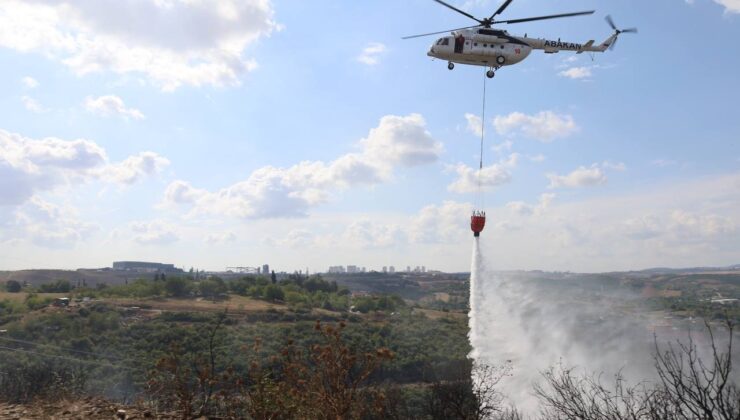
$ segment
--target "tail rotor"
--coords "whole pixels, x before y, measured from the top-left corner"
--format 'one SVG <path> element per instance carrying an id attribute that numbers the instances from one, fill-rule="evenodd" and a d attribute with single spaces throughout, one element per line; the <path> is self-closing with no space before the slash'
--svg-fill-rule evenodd
<path id="1" fill-rule="evenodd" d="M 618 40 L 619 35 L 623 33 L 636 33 L 638 32 L 637 28 L 633 28 L 623 29 L 622 30 L 618 29 L 610 15 L 608 15 L 604 18 L 609 25 L 615 32 L 616 37 L 609 47 L 610 50 L 613 50 Z"/>

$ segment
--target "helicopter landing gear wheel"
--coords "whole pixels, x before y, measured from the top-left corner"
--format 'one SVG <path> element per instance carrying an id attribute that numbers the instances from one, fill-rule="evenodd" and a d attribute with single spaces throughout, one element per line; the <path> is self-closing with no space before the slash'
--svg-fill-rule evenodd
<path id="1" fill-rule="evenodd" d="M 448 68 L 449 70 L 453 70 L 455 66 L 454 63 L 450 62 L 448 64 Z"/>
<path id="2" fill-rule="evenodd" d="M 488 78 L 492 78 L 496 75 L 495 74 L 494 70 L 488 70 L 486 74 L 486 75 Z"/>
<path id="3" fill-rule="evenodd" d="M 497 56 L 496 59 L 497 64 L 502 65 L 505 63 L 506 59 L 504 56 Z"/>

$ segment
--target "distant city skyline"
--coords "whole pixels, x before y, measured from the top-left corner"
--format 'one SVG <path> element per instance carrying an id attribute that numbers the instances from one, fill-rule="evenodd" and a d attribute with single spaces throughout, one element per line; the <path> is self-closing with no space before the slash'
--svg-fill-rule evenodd
<path id="1" fill-rule="evenodd" d="M 740 4 L 726 0 L 627 2 L 576 0 L 572 2 L 514 1 L 506 12 L 511 18 L 596 9 L 595 15 L 505 26 L 510 33 L 576 42 L 601 41 L 613 32 L 603 19 L 609 13 L 620 27 L 639 27 L 640 34 L 622 37 L 614 50 L 600 55 L 534 53 L 520 65 L 500 69 L 488 85 L 482 199 L 476 196 L 483 69 L 459 65 L 453 70 L 425 55 L 434 37 L 401 41 L 401 36 L 464 26 L 465 18 L 429 0 L 336 2 L 319 9 L 313 3 L 284 0 L 45 2 L 4 0 L 0 10 L 0 269 L 105 267 L 115 260 L 166 261 L 175 265 L 213 270 L 240 264 L 319 272 L 341 263 L 376 269 L 422 265 L 449 272 L 469 271 L 472 235 L 468 217 L 478 199 L 489 217 L 481 241 L 491 268 L 588 272 L 737 264 L 740 246 L 740 122 L 737 116 L 740 58 L 731 40 L 740 39 Z M 490 15 L 500 1 L 453 1 L 475 15 Z"/>

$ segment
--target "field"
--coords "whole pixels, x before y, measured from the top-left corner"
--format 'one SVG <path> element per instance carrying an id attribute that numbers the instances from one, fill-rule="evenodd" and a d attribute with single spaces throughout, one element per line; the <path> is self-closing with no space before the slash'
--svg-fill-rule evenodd
<path id="1" fill-rule="evenodd" d="M 26 297 L 27 297 L 28 293 L 24 292 L 16 293 L 0 292 L 0 301 L 4 300 L 8 300 L 21 302 L 25 301 Z M 37 296 L 44 298 L 59 298 L 68 296 L 68 294 L 60 293 L 38 293 Z"/>

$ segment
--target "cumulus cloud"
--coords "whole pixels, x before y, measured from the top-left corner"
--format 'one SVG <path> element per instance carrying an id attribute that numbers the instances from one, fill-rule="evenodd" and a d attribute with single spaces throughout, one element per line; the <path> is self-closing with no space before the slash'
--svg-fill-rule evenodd
<path id="1" fill-rule="evenodd" d="M 342 243 L 352 244 L 352 246 L 366 249 L 369 248 L 385 248 L 393 246 L 405 241 L 405 233 L 401 227 L 397 225 L 376 223 L 366 219 L 352 222 L 345 230 L 342 235 Z"/>
<path id="2" fill-rule="evenodd" d="M 559 72 L 558 75 L 562 77 L 566 77 L 572 79 L 586 79 L 591 77 L 592 73 L 591 68 L 586 66 L 580 67 L 572 67 L 565 70 Z"/>
<path id="3" fill-rule="evenodd" d="M 607 182 L 607 177 L 603 169 L 598 166 L 593 166 L 589 168 L 582 166 L 566 175 L 548 174 L 547 177 L 550 181 L 549 188 L 573 188 L 602 185 Z"/>
<path id="4" fill-rule="evenodd" d="M 735 221 L 730 218 L 711 213 L 701 213 L 678 209 L 661 213 L 651 213 L 627 219 L 622 222 L 623 234 L 633 240 L 661 240 L 673 242 L 692 243 L 710 241 L 720 238 L 735 235 L 739 229 Z"/>
<path id="5" fill-rule="evenodd" d="M 387 49 L 385 45 L 381 43 L 374 42 L 368 44 L 362 51 L 360 55 L 357 57 L 357 61 L 366 65 L 372 66 L 376 65 L 380 62 L 380 58 L 386 53 Z"/>
<path id="6" fill-rule="evenodd" d="M 626 171 L 626 165 L 620 161 L 616 163 L 609 161 L 605 161 L 600 164 L 596 163 L 588 167 L 581 166 L 567 175 L 547 174 L 547 178 L 550 180 L 549 188 L 575 188 L 601 185 L 607 183 L 606 169 L 618 171 Z"/>
<path id="7" fill-rule="evenodd" d="M 479 187 L 484 190 L 488 190 L 507 183 L 511 181 L 512 177 L 509 169 L 514 167 L 518 164 L 519 155 L 515 153 L 510 155 L 507 159 L 492 165 L 483 167 L 480 171 L 476 168 L 471 167 L 461 163 L 455 166 L 448 168 L 456 173 L 457 179 L 448 186 L 448 190 L 454 192 L 463 194 L 477 191 Z"/>
<path id="8" fill-rule="evenodd" d="M 38 246 L 48 248 L 65 248 L 73 246 L 100 229 L 96 224 L 81 221 L 75 209 L 68 206 L 61 206 L 50 203 L 37 196 L 33 196 L 23 205 L 10 211 L 1 224 L 3 228 L 0 234 L 0 241 L 5 240 L 27 241 Z"/>
<path id="9" fill-rule="evenodd" d="M 273 9 L 270 0 L 232 0 L 210 1 L 168 0 L 123 0 L 112 2 L 89 1 L 71 2 L 52 0 L 25 1 L 19 0 L 5 0 L 0 5 L 0 46 L 23 52 L 35 52 L 62 63 L 81 76 L 90 72 L 109 71 L 120 74 L 140 74 L 165 90 L 172 90 L 182 85 L 200 86 L 205 85 L 221 86 L 238 84 L 240 76 L 256 67 L 256 63 L 244 54 L 247 47 L 279 28 L 273 20 Z"/>
<path id="10" fill-rule="evenodd" d="M 212 233 L 208 234 L 204 239 L 206 243 L 211 244 L 220 244 L 232 242 L 236 241 L 237 237 L 236 233 L 230 232 Z"/>
<path id="11" fill-rule="evenodd" d="M 617 162 L 605 161 L 600 165 L 604 168 L 619 171 L 623 171 L 627 170 L 627 169 L 626 165 L 622 162 Z"/>
<path id="12" fill-rule="evenodd" d="M 514 201 L 506 204 L 507 209 L 516 214 L 521 216 L 540 215 L 544 213 L 549 207 L 557 195 L 550 193 L 545 193 L 540 195 L 538 204 L 532 205 L 522 201 Z"/>
<path id="13" fill-rule="evenodd" d="M 155 220 L 153 221 L 137 221 L 129 223 L 129 227 L 133 235 L 133 240 L 144 245 L 164 245 L 173 243 L 180 240 L 180 236 L 173 225 L 161 220 Z"/>
<path id="14" fill-rule="evenodd" d="M 41 105 L 38 101 L 31 97 L 26 95 L 21 97 L 21 101 L 25 109 L 32 112 L 37 113 L 42 113 L 47 111 L 47 109 Z"/>
<path id="15" fill-rule="evenodd" d="M 153 152 L 147 151 L 129 157 L 120 163 L 110 164 L 103 169 L 102 173 L 105 178 L 113 182 L 130 185 L 135 183 L 144 178 L 155 175 L 163 171 L 165 167 L 169 166 L 170 162 L 169 160 Z"/>
<path id="16" fill-rule="evenodd" d="M 37 80 L 32 77 L 28 76 L 26 76 L 21 79 L 21 82 L 24 86 L 25 87 L 29 89 L 34 89 L 39 86 L 39 84 Z"/>
<path id="17" fill-rule="evenodd" d="M 511 150 L 513 146 L 513 142 L 510 140 L 505 140 L 505 141 L 499 144 L 493 145 L 492 150 L 499 154 L 505 151 L 509 151 Z"/>
<path id="18" fill-rule="evenodd" d="M 468 234 L 470 230 L 469 223 L 469 216 L 472 210 L 472 205 L 468 203 L 463 203 L 451 201 L 446 201 L 439 205 L 430 205 L 423 208 L 417 214 L 413 216 L 408 226 L 408 234 L 409 240 L 413 243 L 457 243 L 463 236 Z"/>
<path id="19" fill-rule="evenodd" d="M 120 97 L 113 95 L 106 95 L 95 98 L 91 97 L 87 97 L 84 104 L 86 109 L 90 112 L 99 115 L 106 116 L 117 115 L 122 117 L 125 119 L 131 118 L 137 120 L 145 119 L 144 115 L 140 110 L 133 108 L 127 108 Z"/>
<path id="20" fill-rule="evenodd" d="M 409 245 L 445 245 L 459 242 L 470 234 L 469 219 L 472 208 L 471 204 L 452 201 L 446 201 L 439 204 L 427 205 L 412 215 L 398 215 L 390 219 L 382 220 L 374 216 L 354 215 L 350 218 L 332 219 L 332 231 L 326 231 L 326 227 L 307 222 L 301 227 L 291 229 L 285 236 L 277 238 L 271 237 L 263 241 L 266 245 L 283 248 L 300 249 L 304 251 L 316 249 L 337 249 L 338 244 L 343 249 L 361 249 L 371 251 L 376 251 L 391 248 L 402 248 Z"/>
<path id="21" fill-rule="evenodd" d="M 514 112 L 508 115 L 502 116 L 496 116 L 494 119 L 494 125 L 498 133 L 503 135 L 515 133 L 519 133 L 527 137 L 535 139 L 544 142 L 550 142 L 558 138 L 566 137 L 577 131 L 578 127 L 571 115 L 560 115 L 550 111 L 543 111 L 533 115 L 529 115 L 519 112 Z"/>
<path id="22" fill-rule="evenodd" d="M 474 114 L 466 113 L 465 118 L 467 122 L 467 130 L 479 137 L 481 136 L 483 131 L 482 122 L 480 117 Z"/>
<path id="23" fill-rule="evenodd" d="M 395 168 L 410 167 L 436 162 L 442 150 L 441 143 L 437 142 L 425 128 L 426 123 L 420 114 L 412 114 L 408 116 L 384 116 L 378 126 L 370 130 L 369 135 L 359 142 L 360 152 L 346 154 L 331 162 L 305 161 L 287 168 L 268 166 L 256 169 L 244 180 L 215 192 L 196 188 L 186 181 L 175 181 L 166 188 L 164 200 L 165 204 L 182 204 L 192 206 L 194 214 L 204 214 L 223 215 L 245 219 L 292 217 L 305 217 L 309 209 L 328 200 L 333 190 L 362 185 L 374 185 L 391 179 Z"/>
<path id="24" fill-rule="evenodd" d="M 39 140 L 27 138 L 20 135 L 0 130 L 0 205 L 17 205 L 21 204 L 37 193 L 54 189 L 59 186 L 82 183 L 90 180 L 101 179 L 115 182 L 130 183 L 144 176 L 154 174 L 166 164 L 166 160 L 151 152 L 147 152 L 130 158 L 119 164 L 111 164 L 104 149 L 92 141 L 82 139 L 72 140 L 64 140 L 52 137 Z"/>
<path id="25" fill-rule="evenodd" d="M 737 14 L 740 13 L 740 0 L 714 0 L 716 4 L 717 3 L 723 6 L 724 6 L 726 14 L 727 13 L 733 13 Z"/>

